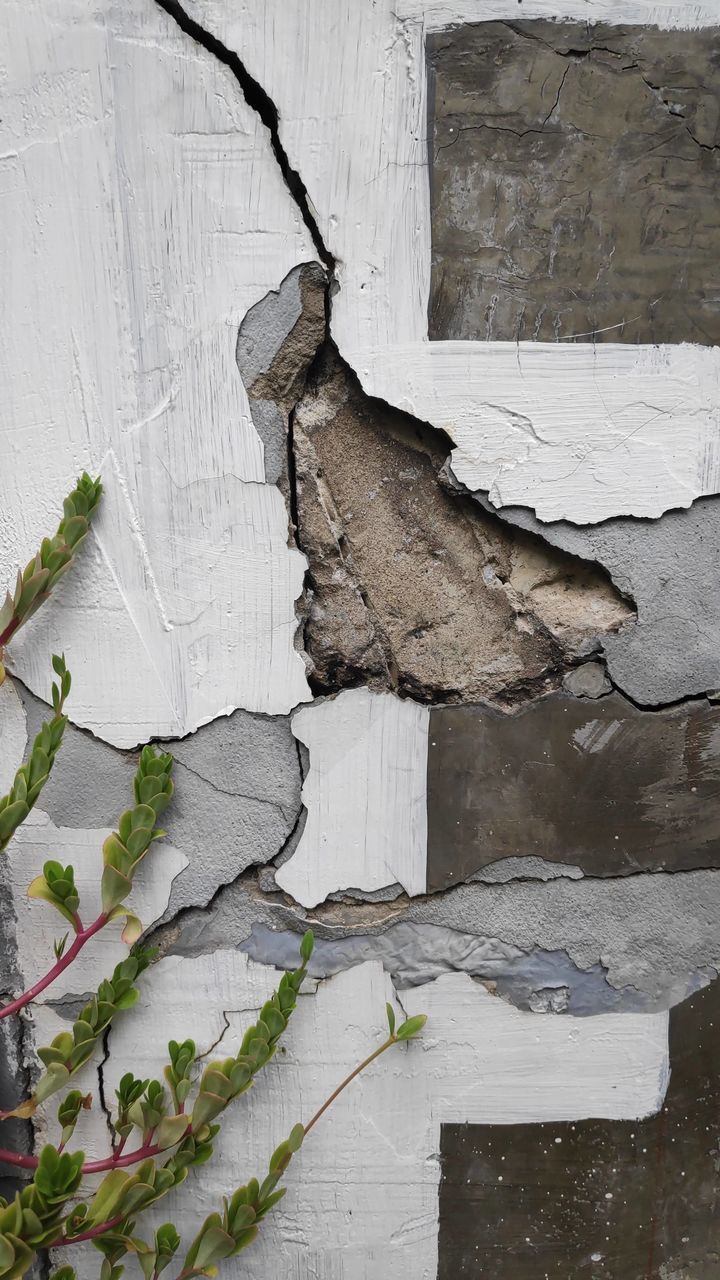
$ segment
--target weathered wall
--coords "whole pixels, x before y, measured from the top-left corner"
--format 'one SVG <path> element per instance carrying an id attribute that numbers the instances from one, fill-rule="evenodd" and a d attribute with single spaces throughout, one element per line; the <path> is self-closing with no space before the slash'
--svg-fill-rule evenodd
<path id="1" fill-rule="evenodd" d="M 147 860 L 135 903 L 159 952 L 135 1015 L 111 1030 L 106 1058 L 83 1072 L 109 1105 L 122 1069 L 158 1073 L 171 1036 L 232 1052 L 310 923 L 318 939 L 307 990 L 282 1054 L 226 1123 L 216 1157 L 178 1197 L 177 1221 L 187 1235 L 228 1189 L 253 1175 L 294 1121 L 307 1116 L 380 1034 L 386 999 L 431 1016 L 424 1039 L 378 1064 L 314 1131 L 257 1246 L 222 1273 L 262 1280 L 557 1276 L 559 1280 L 710 1280 L 717 1268 L 714 1022 L 720 965 L 720 725 L 718 249 L 720 5 L 627 0 L 523 0 L 458 0 L 224 1 L 8 0 L 0 80 L 5 337 L 1 357 L 0 579 L 29 556 L 79 469 L 102 470 L 107 493 L 78 568 L 10 647 L 0 701 L 0 791 L 44 714 L 51 649 L 65 651 L 74 681 L 67 739 L 39 809 L 14 841 L 5 874 L 3 991 L 16 992 L 42 970 L 55 930 L 23 889 L 48 856 L 73 859 L 86 902 L 95 901 L 100 842 L 126 804 L 140 743 L 163 740 L 178 760 L 168 841 Z M 124 950 L 109 930 L 6 1037 L 1 1096 L 23 1089 L 38 1039 L 53 1035 Z M 90 1153 L 106 1153 L 103 1107 L 83 1117 L 77 1138 Z"/>

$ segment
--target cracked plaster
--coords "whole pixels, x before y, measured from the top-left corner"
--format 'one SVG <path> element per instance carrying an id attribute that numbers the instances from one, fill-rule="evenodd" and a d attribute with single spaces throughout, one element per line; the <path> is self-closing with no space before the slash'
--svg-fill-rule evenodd
<path id="1" fill-rule="evenodd" d="M 49 650 L 62 647 L 75 674 L 72 716 L 117 746 L 132 746 L 152 735 L 178 735 L 240 705 L 251 711 L 286 712 L 308 696 L 302 657 L 294 648 L 296 600 L 302 589 L 304 558 L 287 543 L 287 515 L 279 489 L 265 483 L 262 442 L 254 427 L 234 356 L 238 330 L 245 313 L 296 265 L 317 255 L 280 173 L 263 125 L 243 100 L 231 71 L 184 36 L 156 4 L 136 0 L 120 8 L 105 3 L 91 13 L 79 0 L 29 6 L 12 2 L 2 86 L 6 307 L 15 318 L 2 353 L 4 456 L 32 457 L 32 465 L 3 469 L 0 494 L 5 521 L 0 557 L 0 578 L 10 578 L 56 521 L 59 500 L 82 467 L 105 474 L 107 490 L 81 565 L 10 648 L 12 667 L 40 696 L 49 694 Z"/>
<path id="2" fill-rule="evenodd" d="M 541 525 L 529 511 L 510 506 L 497 514 L 514 525 L 540 534 L 547 542 L 604 566 L 618 589 L 635 600 L 638 620 L 601 640 L 609 674 L 614 684 L 642 706 L 658 706 L 720 688 L 720 600 L 717 589 L 717 567 L 720 556 L 720 503 L 712 497 L 695 503 L 689 511 L 671 511 L 655 522 L 624 519 L 610 520 L 596 528 L 580 529 L 566 522 Z M 486 506 L 486 495 L 477 494 L 478 500 Z"/>
<path id="3" fill-rule="evenodd" d="M 446 431 L 456 445 L 452 468 L 467 488 L 489 490 L 494 505 L 521 504 L 533 508 L 541 519 L 592 523 L 623 514 L 654 517 L 719 488 L 716 405 L 720 373 L 718 351 L 698 346 L 602 344 L 427 342 L 431 260 L 430 198 L 427 177 L 427 78 L 424 43 L 426 34 L 463 21 L 518 18 L 515 0 L 467 3 L 380 0 L 369 15 L 352 0 L 320 0 L 309 8 L 286 9 L 268 39 L 261 5 L 251 5 L 235 16 L 221 0 L 197 0 L 192 9 L 194 19 L 236 53 L 269 94 L 278 112 L 280 137 L 307 190 L 325 246 L 337 261 L 331 328 L 338 347 L 368 392 Z M 717 5 L 656 4 L 650 0 L 603 0 L 592 14 L 600 21 L 633 25 L 653 23 L 672 31 L 718 25 Z M 588 20 L 587 0 L 525 0 L 522 17 Z M 302 47 L 304 76 L 285 74 Z"/>
<path id="4" fill-rule="evenodd" d="M 667 1074 L 667 1014 L 605 1014 L 592 1019 L 540 1018 L 514 1010 L 460 974 L 448 974 L 418 990 L 394 991 L 380 964 L 368 962 L 321 984 L 314 996 L 301 996 L 280 1054 L 264 1069 L 253 1091 L 251 1122 L 242 1100 L 229 1110 L 217 1141 L 217 1158 L 185 1184 L 183 1227 L 191 1232 L 227 1189 L 264 1168 L 271 1150 L 301 1116 L 307 1120 L 326 1094 L 329 1079 L 340 1080 L 383 1034 L 386 999 L 409 1014 L 428 1011 L 434 1031 L 421 1042 L 398 1048 L 359 1079 L 354 1093 L 340 1099 L 287 1171 L 288 1194 L 280 1209 L 268 1218 L 254 1248 L 224 1268 L 229 1279 L 263 1280 L 277 1273 L 279 1258 L 285 1275 L 300 1280 L 310 1267 L 329 1280 L 364 1280 L 377 1273 L 378 1259 L 399 1280 L 433 1280 L 437 1261 L 437 1210 L 439 1125 L 456 1120 L 511 1122 L 528 1117 L 573 1119 L 584 1114 L 590 1097 L 596 1115 L 633 1118 L 656 1110 L 665 1091 Z M 158 1009 L 167 1035 L 182 1038 L 187 1032 L 187 989 L 202 993 L 192 1029 L 201 1051 L 237 1052 L 245 1027 L 277 982 L 277 973 L 232 950 L 192 959 L 165 958 L 149 971 L 132 1018 L 118 1020 L 111 1033 L 112 1053 L 104 1069 L 106 1092 L 113 1088 L 129 1054 L 142 1075 L 157 1075 L 163 1058 L 163 1035 L 158 1035 Z M 81 1118 L 83 1147 L 92 1154 L 106 1142 L 103 1116 L 92 1111 Z M 148 1214 L 155 1226 L 172 1214 L 173 1196 Z M 458 1068 L 449 1074 L 436 1050 L 442 1045 Z M 57 1016 L 45 1011 L 47 1033 L 58 1027 Z"/>

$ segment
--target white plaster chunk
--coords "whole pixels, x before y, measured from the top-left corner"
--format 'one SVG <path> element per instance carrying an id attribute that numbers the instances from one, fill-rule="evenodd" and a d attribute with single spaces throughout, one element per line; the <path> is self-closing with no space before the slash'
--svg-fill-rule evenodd
<path id="1" fill-rule="evenodd" d="M 17 963 L 26 987 L 30 986 L 54 964 L 53 941 L 72 931 L 62 916 L 48 902 L 27 898 L 27 887 L 49 859 L 73 865 L 80 898 L 79 912 L 84 925 L 90 924 L 101 912 L 100 881 L 102 870 L 102 843 L 111 830 L 57 828 L 44 813 L 34 809 L 30 819 L 16 832 L 7 854 L 14 907 L 17 917 Z M 128 954 L 128 946 L 120 939 L 123 921 L 114 921 L 89 940 L 76 959 L 39 998 L 40 1002 L 58 1000 L 68 993 L 81 994 L 93 991 Z M 168 904 L 173 881 L 188 864 L 188 859 L 166 841 L 154 842 L 139 867 L 133 891 L 124 905 L 140 917 L 146 929 L 161 918 Z"/>
<path id="2" fill-rule="evenodd" d="M 675 30 L 720 23 L 719 0 L 683 4 L 666 0 L 594 0 L 590 11 L 586 0 L 525 0 L 521 15 L 514 0 L 378 0 L 369 8 L 352 0 L 314 0 L 313 5 L 288 5 L 270 16 L 263 0 L 250 0 L 239 15 L 223 0 L 196 0 L 192 15 L 239 54 L 279 107 L 282 142 L 306 184 L 325 241 L 338 261 L 339 292 L 333 298 L 332 331 L 341 351 L 359 375 L 365 390 L 446 430 L 458 447 L 452 469 L 467 487 L 488 490 L 495 505 L 524 504 L 544 519 L 592 523 L 623 514 L 651 517 L 720 489 L 718 390 L 720 354 L 697 346 L 634 347 L 628 344 L 532 344 L 427 341 L 431 262 L 431 237 L 427 147 L 427 92 L 424 33 L 463 22 L 544 18 L 655 24 Z"/>
<path id="3" fill-rule="evenodd" d="M 358 688 L 300 710 L 292 719 L 293 734 L 310 749 L 310 767 L 301 795 L 309 816 L 295 854 L 277 871 L 277 884 L 308 908 L 316 905 L 334 891 L 351 888 L 372 891 L 399 882 L 409 894 L 425 893 L 427 838 L 426 783 L 429 708 L 391 695 Z"/>
<path id="4" fill-rule="evenodd" d="M 288 1196 L 267 1219 L 254 1246 L 222 1267 L 229 1280 L 274 1280 L 279 1275 L 297 1280 L 316 1274 L 326 1280 L 375 1280 L 380 1275 L 400 1280 L 435 1280 L 437 1255 L 440 1124 L 449 1122 L 518 1123 L 581 1119 L 590 1116 L 633 1120 L 659 1109 L 667 1082 L 667 1016 L 623 1014 L 581 1019 L 518 1012 L 463 975 L 450 975 L 401 995 L 406 1011 L 430 1014 L 423 1040 L 387 1053 L 334 1104 L 288 1169 Z M 217 1208 L 229 1190 L 265 1171 L 270 1152 L 298 1120 L 306 1122 L 335 1086 L 385 1036 L 384 1003 L 395 996 L 378 962 L 369 962 L 320 984 L 316 995 L 302 995 L 279 1053 L 259 1076 L 253 1091 L 225 1112 L 214 1158 L 142 1221 L 158 1223 L 176 1217 L 186 1245 L 204 1217 Z M 225 1020 L 228 1027 L 211 1056 L 237 1053 L 244 1030 L 278 979 L 278 972 L 255 964 L 238 952 L 220 952 L 195 959 L 164 959 L 143 977 L 140 1003 L 129 1017 L 118 1020 L 110 1038 L 111 1056 L 104 1069 L 108 1097 L 130 1063 L 136 1074 L 158 1076 L 165 1058 L 165 1040 L 193 1035 L 203 1050 L 214 1043 Z M 80 1123 L 95 1129 L 98 1142 L 102 1117 L 93 1112 Z M 77 1138 L 95 1149 L 95 1140 L 85 1127 Z"/>
<path id="5" fill-rule="evenodd" d="M 303 660 L 293 644 L 305 559 L 287 544 L 287 514 L 277 489 L 264 483 L 263 450 L 235 362 L 235 343 L 242 316 L 298 263 L 316 256 L 279 171 L 265 132 L 228 69 L 186 37 L 158 6 L 140 0 L 87 7 L 81 0 L 9 1 L 0 78 L 0 196 L 4 234 L 0 251 L 7 322 L 0 364 L 1 509 L 0 580 L 8 580 L 54 527 L 62 499 L 80 470 L 102 471 L 108 492 L 82 563 L 10 648 L 14 667 L 41 697 L 49 691 L 48 643 L 64 651 L 75 676 L 71 716 L 118 746 L 131 746 L 150 735 L 182 735 L 237 705 L 253 711 L 282 714 L 308 697 Z"/>
<path id="6" fill-rule="evenodd" d="M 10 791 L 17 770 L 23 762 L 27 741 L 26 721 L 25 714 L 21 701 L 10 679 L 6 679 L 0 687 L 0 796 Z"/>

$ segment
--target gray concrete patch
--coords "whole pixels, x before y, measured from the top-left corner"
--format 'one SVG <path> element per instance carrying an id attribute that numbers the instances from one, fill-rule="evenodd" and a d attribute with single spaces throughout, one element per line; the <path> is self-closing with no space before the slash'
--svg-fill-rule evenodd
<path id="1" fill-rule="evenodd" d="M 265 717 L 240 710 L 203 727 L 190 737 L 162 744 L 175 756 L 175 795 L 165 820 L 169 841 L 189 858 L 191 864 L 174 882 L 167 916 L 187 907 L 205 905 L 219 889 L 253 864 L 268 862 L 280 852 L 296 824 L 300 810 L 300 764 L 288 717 Z M 52 775 L 43 791 L 40 806 L 56 825 L 79 828 L 112 828 L 122 812 L 132 804 L 132 782 L 137 763 L 137 753 L 122 753 L 69 724 Z M 30 736 L 35 734 L 47 712 L 47 707 L 22 689 Z"/>
<path id="2" fill-rule="evenodd" d="M 720 968 L 720 871 L 701 871 L 671 874 L 648 874 L 605 880 L 559 878 L 546 882 L 520 881 L 504 884 L 464 884 L 440 894 L 410 901 L 404 897 L 389 903 L 329 903 L 309 914 L 281 894 L 264 895 L 254 880 L 244 878 L 222 890 L 208 912 L 188 912 L 158 939 L 167 952 L 192 956 L 226 946 L 245 947 L 256 927 L 298 935 L 311 925 L 318 940 L 337 942 L 350 938 L 379 939 L 402 923 L 421 927 L 405 938 L 420 938 L 420 952 L 405 947 L 392 962 L 399 981 L 427 966 L 453 967 L 445 931 L 476 940 L 479 957 L 488 938 L 498 947 L 498 957 L 506 960 L 523 953 L 516 970 L 497 979 L 504 994 L 531 1007 L 531 999 L 550 1001 L 561 986 L 568 989 L 566 1008 L 572 1003 L 588 1013 L 614 1006 L 615 996 L 591 975 L 603 972 L 606 985 L 618 992 L 621 1006 L 652 1010 L 670 1007 L 715 976 Z M 279 942 L 276 963 L 281 964 L 292 949 L 292 942 Z M 362 942 L 362 948 L 375 946 L 394 956 L 393 944 Z M 429 928 L 433 941 L 426 945 L 421 939 Z"/>
<path id="3" fill-rule="evenodd" d="M 713 275 L 720 246 L 720 226 L 716 215 L 720 157 L 715 85 L 720 44 L 720 31 L 661 31 L 654 27 L 523 20 L 470 24 L 429 37 L 433 269 L 430 309 L 430 337 L 442 339 L 518 340 L 653 343 L 693 341 L 712 346 L 720 340 L 720 310 Z"/>
<path id="4" fill-rule="evenodd" d="M 616 685 L 641 705 L 660 705 L 720 687 L 720 596 L 716 586 L 720 559 L 720 501 L 713 497 L 697 501 L 690 509 L 667 512 L 658 522 L 619 518 L 585 529 L 566 522 L 544 524 L 525 508 L 506 507 L 496 513 L 512 525 L 537 533 L 552 545 L 605 567 L 618 589 L 635 602 L 639 618 L 601 639 L 609 674 Z M 477 500 L 488 510 L 488 498 L 478 493 Z"/>

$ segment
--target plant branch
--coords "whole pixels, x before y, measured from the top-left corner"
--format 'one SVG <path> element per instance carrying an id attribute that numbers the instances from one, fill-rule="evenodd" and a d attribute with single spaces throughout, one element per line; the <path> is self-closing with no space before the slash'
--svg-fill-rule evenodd
<path id="1" fill-rule="evenodd" d="M 21 995 L 0 1010 L 0 1020 L 22 1009 L 34 999 L 52 983 L 71 964 L 88 941 L 106 925 L 109 919 L 109 913 L 103 912 L 86 928 L 79 928 L 74 941 L 67 951 L 38 982 Z"/>
<path id="2" fill-rule="evenodd" d="M 304 1131 L 306 1136 L 341 1093 L 374 1061 L 397 1042 L 397 1037 L 393 1034 L 381 1045 L 355 1068 L 340 1084 L 326 1100 L 305 1126 Z"/>
<path id="3" fill-rule="evenodd" d="M 87 1162 L 82 1165 L 82 1175 L 88 1175 L 106 1172 L 119 1168 L 125 1168 L 172 1149 L 147 1142 L 144 1146 L 123 1155 L 119 1153 L 101 1160 Z M 30 1155 L 22 1155 L 0 1147 L 0 1162 L 27 1169 L 36 1169 L 38 1165 L 38 1157 Z M 191 1134 L 192 1128 L 189 1122 L 187 1129 L 172 1146 L 176 1146 Z"/>
<path id="4" fill-rule="evenodd" d="M 77 1235 L 69 1236 L 63 1236 L 51 1242 L 46 1248 L 53 1248 L 76 1244 L 85 1241 L 96 1238 L 112 1230 L 122 1222 L 127 1215 L 118 1215 L 101 1223 L 95 1227 Z"/>

